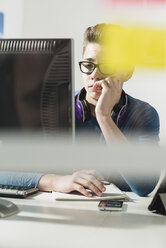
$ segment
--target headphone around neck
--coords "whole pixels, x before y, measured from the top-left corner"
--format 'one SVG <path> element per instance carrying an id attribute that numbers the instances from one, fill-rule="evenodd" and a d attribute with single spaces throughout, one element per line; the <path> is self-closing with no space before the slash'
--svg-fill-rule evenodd
<path id="1" fill-rule="evenodd" d="M 85 122 L 90 120 L 91 118 L 91 112 L 89 104 L 87 100 L 86 99 L 86 92 L 85 88 L 82 88 L 76 97 L 75 102 L 75 106 L 76 118 L 80 121 Z M 119 128 L 123 122 L 123 121 L 126 116 L 127 111 L 128 107 L 128 98 L 126 93 L 122 90 L 121 98 L 120 99 L 119 103 L 115 105 L 112 111 L 111 116 L 113 120 L 116 124 Z"/>

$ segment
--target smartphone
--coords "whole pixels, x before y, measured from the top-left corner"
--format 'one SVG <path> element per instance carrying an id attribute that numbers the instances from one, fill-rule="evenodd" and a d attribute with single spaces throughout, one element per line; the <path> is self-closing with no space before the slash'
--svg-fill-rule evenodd
<path id="1" fill-rule="evenodd" d="M 123 205 L 123 201 L 106 200 L 101 200 L 98 205 L 99 210 L 110 211 L 114 210 L 115 211 L 122 210 Z"/>

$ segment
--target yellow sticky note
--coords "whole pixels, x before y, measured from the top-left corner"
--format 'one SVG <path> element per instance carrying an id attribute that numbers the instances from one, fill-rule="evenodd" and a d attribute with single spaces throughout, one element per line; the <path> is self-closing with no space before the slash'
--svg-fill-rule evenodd
<path id="1" fill-rule="evenodd" d="M 120 70 L 124 71 L 131 68 L 133 66 L 137 66 L 147 68 L 160 68 L 166 66 L 166 30 L 157 30 L 148 28 L 130 27 L 122 27 L 113 25 L 109 25 L 104 28 L 104 33 L 102 43 L 106 47 L 105 52 L 102 59 L 105 60 L 110 61 L 110 66 L 116 70 Z"/>

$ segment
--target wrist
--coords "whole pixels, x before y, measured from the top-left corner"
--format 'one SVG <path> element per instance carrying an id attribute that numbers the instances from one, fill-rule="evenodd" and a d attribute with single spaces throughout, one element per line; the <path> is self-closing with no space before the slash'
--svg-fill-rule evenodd
<path id="1" fill-rule="evenodd" d="M 96 113 L 96 118 L 98 122 L 102 122 L 100 121 L 104 122 L 107 122 L 111 120 L 112 120 L 110 112 L 109 114 L 106 114 Z"/>
<path id="2" fill-rule="evenodd" d="M 113 107 L 108 107 L 110 108 L 98 109 L 100 108 L 95 108 L 95 112 L 96 118 L 105 119 L 110 119 L 111 117 L 111 115 Z"/>
<path id="3" fill-rule="evenodd" d="M 111 115 L 100 115 L 96 116 L 97 121 L 101 129 L 103 129 L 103 127 L 108 128 L 108 127 L 112 129 L 114 129 L 115 125 L 114 121 L 112 119 Z"/>
<path id="4" fill-rule="evenodd" d="M 42 191 L 51 191 L 56 190 L 56 186 L 58 182 L 58 181 L 61 177 L 61 176 L 54 174 L 47 174 L 43 175 L 40 179 L 38 183 L 38 189 Z"/>

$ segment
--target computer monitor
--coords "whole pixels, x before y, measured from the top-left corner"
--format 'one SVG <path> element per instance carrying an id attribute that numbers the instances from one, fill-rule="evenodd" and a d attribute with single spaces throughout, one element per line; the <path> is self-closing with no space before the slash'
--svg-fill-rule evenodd
<path id="1" fill-rule="evenodd" d="M 73 43 L 72 39 L 2 39 L 0 42 L 0 131 L 20 131 L 24 132 L 33 131 L 40 131 L 43 133 L 53 133 L 57 135 L 61 133 L 69 135 L 72 135 L 74 129 L 73 128 L 73 94 L 73 79 L 72 70 L 73 60 L 72 51 Z"/>

